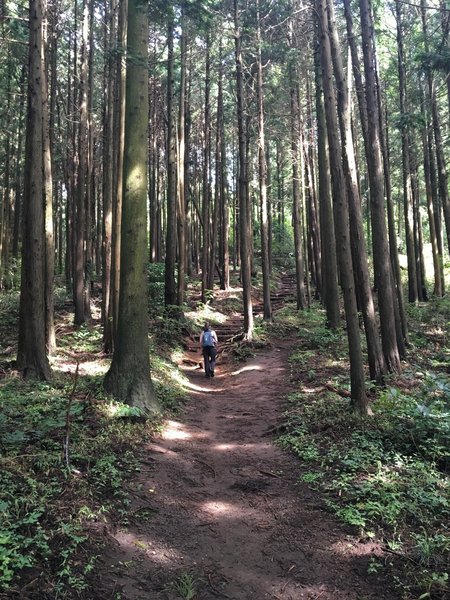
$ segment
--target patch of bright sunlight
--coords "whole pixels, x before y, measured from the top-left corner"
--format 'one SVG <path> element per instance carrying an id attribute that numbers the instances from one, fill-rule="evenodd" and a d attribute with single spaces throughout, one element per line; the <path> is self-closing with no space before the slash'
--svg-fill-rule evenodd
<path id="1" fill-rule="evenodd" d="M 263 370 L 262 367 L 261 367 L 257 365 L 249 365 L 251 366 L 247 366 L 243 367 L 240 369 L 231 373 L 232 376 L 235 376 L 240 374 L 244 372 L 251 371 L 261 371 Z"/>
<path id="2" fill-rule="evenodd" d="M 210 514 L 219 515 L 231 514 L 236 515 L 237 512 L 241 512 L 239 508 L 238 510 L 232 503 L 214 501 L 210 501 L 203 504 L 203 509 Z"/>
<path id="3" fill-rule="evenodd" d="M 348 555 L 355 556 L 363 556 L 374 553 L 374 544 L 369 542 L 365 544 L 356 542 L 344 542 L 344 540 L 338 540 L 338 541 L 330 545 L 329 548 L 333 554 L 348 556 Z"/>
<path id="4" fill-rule="evenodd" d="M 223 451 L 231 451 L 235 449 L 240 449 L 245 448 L 246 451 L 253 451 L 255 452 L 264 450 L 271 447 L 270 442 L 262 442 L 260 443 L 256 443 L 252 444 L 248 443 L 234 444 L 218 444 L 214 446 L 214 450 Z"/>
<path id="5" fill-rule="evenodd" d="M 329 359 L 324 362 L 325 367 L 328 368 L 338 367 L 342 368 L 343 362 L 346 362 L 344 361 L 349 359 L 344 357 L 342 358 L 344 359 Z"/>
<path id="6" fill-rule="evenodd" d="M 308 394 L 313 394 L 318 392 L 321 388 L 321 386 L 320 385 L 313 387 L 304 385 L 301 389 L 302 392 Z"/>
<path id="7" fill-rule="evenodd" d="M 168 555 L 167 547 L 159 547 L 151 540 L 142 536 L 138 537 L 127 531 L 122 530 L 116 533 L 115 538 L 121 546 L 135 552 L 136 547 L 146 550 L 146 554 L 153 560 L 162 565 L 169 564 L 174 559 L 181 560 L 181 555 L 173 548 L 170 549 L 170 559 Z"/>
<path id="8" fill-rule="evenodd" d="M 87 362 L 83 362 L 80 366 L 80 372 L 87 375 L 96 375 L 105 374 L 107 369 L 108 365 L 104 364 L 99 361 L 89 361 Z"/>
<path id="9" fill-rule="evenodd" d="M 184 430 L 184 425 L 181 423 L 175 421 L 169 420 L 166 427 L 163 432 L 162 437 L 168 440 L 176 440 L 191 439 L 192 435 L 188 432 Z"/>
<path id="10" fill-rule="evenodd" d="M 226 388 L 221 388 L 214 386 L 213 388 L 204 386 L 197 385 L 191 382 L 187 381 L 187 382 L 183 384 L 184 388 L 189 390 L 195 393 L 212 393 L 216 394 L 220 392 L 225 391 Z"/>
<path id="11" fill-rule="evenodd" d="M 81 362 L 79 368 L 79 373 L 82 375 L 89 375 L 93 376 L 106 374 L 109 365 L 109 361 L 101 360 L 94 361 Z M 57 372 L 75 374 L 76 366 L 68 362 L 68 357 L 61 356 L 63 357 L 52 357 L 50 362 L 53 370 Z"/>
<path id="12" fill-rule="evenodd" d="M 201 509 L 211 516 L 220 518 L 237 519 L 242 519 L 249 523 L 256 520 L 260 515 L 254 508 L 240 504 L 221 501 L 208 501 L 201 504 Z"/>
<path id="13" fill-rule="evenodd" d="M 112 400 L 108 402 L 102 403 L 101 407 L 102 411 L 106 416 L 111 418 L 120 417 L 124 416 L 124 414 L 128 414 L 132 407 L 124 403 Z"/>
<path id="14" fill-rule="evenodd" d="M 209 304 L 205 304 L 202 308 L 197 309 L 196 311 L 192 311 L 185 313 L 186 318 L 194 322 L 199 324 L 199 328 L 206 321 L 212 321 L 215 323 L 224 323 L 227 319 L 226 315 L 213 309 Z"/>

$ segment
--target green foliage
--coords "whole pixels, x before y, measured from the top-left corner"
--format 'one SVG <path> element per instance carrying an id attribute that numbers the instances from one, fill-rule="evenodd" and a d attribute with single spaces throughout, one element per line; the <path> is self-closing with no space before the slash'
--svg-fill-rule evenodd
<path id="1" fill-rule="evenodd" d="M 196 586 L 196 580 L 192 573 L 185 572 L 184 571 L 174 583 L 173 587 L 176 593 L 184 600 L 191 600 L 195 597 L 196 593 L 195 584 Z"/>
<path id="2" fill-rule="evenodd" d="M 310 385 L 294 389 L 287 398 L 286 423 L 287 432 L 280 438 L 280 444 L 294 452 L 302 462 L 305 471 L 300 479 L 322 492 L 327 506 L 345 523 L 357 529 L 362 537 L 380 539 L 394 554 L 406 558 L 398 567 L 398 584 L 409 597 L 442 599 L 449 594 L 448 569 L 450 562 L 450 397 L 450 378 L 443 371 L 448 369 L 448 349 L 447 332 L 450 321 L 450 302 L 446 298 L 416 307 L 409 307 L 413 340 L 420 340 L 420 347 L 414 346 L 414 357 L 424 363 L 441 365 L 440 373 L 412 366 L 404 371 L 399 387 L 371 388 L 370 393 L 376 396 L 371 404 L 373 417 L 362 420 L 350 411 L 349 401 L 318 386 L 313 394 Z M 333 387 L 343 388 L 342 377 L 335 371 L 339 362 L 330 358 L 339 358 L 345 351 L 343 332 L 331 332 L 325 328 L 318 312 L 307 321 L 300 320 L 299 347 L 294 350 L 290 358 L 293 380 L 308 383 L 308 370 L 320 370 L 332 365 Z M 368 565 L 371 573 L 387 568 L 388 563 L 378 561 Z M 326 373 L 322 371 L 320 381 L 331 376 L 328 367 Z"/>
<path id="3" fill-rule="evenodd" d="M 21 260 L 18 258 L 10 258 L 3 270 L 1 274 L 4 288 L 10 291 L 20 291 L 21 275 Z"/>
<path id="4" fill-rule="evenodd" d="M 105 400 L 101 385 L 101 377 L 80 376 L 70 410 L 69 471 L 63 459 L 63 444 L 66 434 L 66 414 L 73 381 L 66 375 L 55 375 L 53 383 L 24 381 L 11 374 L 0 381 L 0 542 L 0 589 L 16 595 L 19 576 L 24 581 L 37 569 L 45 573 L 44 579 L 55 597 L 72 597 L 87 588 L 89 575 L 95 567 L 96 555 L 86 547 L 96 541 L 89 528 L 92 521 L 105 520 L 127 523 L 129 502 L 126 483 L 139 467 L 137 451 L 154 430 L 156 424 L 139 420 L 133 408 Z M 74 331 L 72 347 L 86 348 L 92 343 L 87 332 L 94 338 L 96 329 Z"/>
<path id="5" fill-rule="evenodd" d="M 432 71 L 441 71 L 446 74 L 450 73 L 450 49 L 445 46 L 441 48 L 439 53 L 431 52 L 417 52 L 416 59 L 421 69 L 425 72 Z"/>
<path id="6" fill-rule="evenodd" d="M 275 223 L 273 225 L 272 258 L 273 265 L 278 268 L 291 269 L 295 268 L 294 243 L 293 230 L 291 225 L 286 223 L 281 225 Z"/>
<path id="7" fill-rule="evenodd" d="M 164 263 L 150 263 L 147 268 L 148 272 L 149 298 L 149 309 L 150 315 L 156 314 L 162 310 L 164 306 L 164 297 L 165 275 L 165 267 Z"/>

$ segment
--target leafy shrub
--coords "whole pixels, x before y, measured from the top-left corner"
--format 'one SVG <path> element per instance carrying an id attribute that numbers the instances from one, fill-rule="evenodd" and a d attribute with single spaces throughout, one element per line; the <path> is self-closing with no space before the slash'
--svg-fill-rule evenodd
<path id="1" fill-rule="evenodd" d="M 165 273 L 165 267 L 164 263 L 149 263 L 147 269 L 148 276 L 149 302 L 149 309 L 150 315 L 154 314 L 160 311 L 164 306 Z"/>

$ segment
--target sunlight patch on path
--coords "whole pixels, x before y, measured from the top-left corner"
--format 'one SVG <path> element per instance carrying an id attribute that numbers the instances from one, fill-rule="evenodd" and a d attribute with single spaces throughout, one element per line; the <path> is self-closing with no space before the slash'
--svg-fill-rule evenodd
<path id="1" fill-rule="evenodd" d="M 229 502 L 221 501 L 208 501 L 201 504 L 201 510 L 212 516 L 231 519 L 239 518 L 244 519 L 247 523 L 255 521 L 260 514 L 257 510 L 256 514 L 253 509 L 249 509 Z"/>
<path id="2" fill-rule="evenodd" d="M 242 367 L 242 368 L 238 370 L 231 373 L 232 376 L 235 376 L 241 374 L 245 372 L 252 371 L 260 371 L 264 369 L 258 365 L 250 365 L 248 366 Z"/>
<path id="3" fill-rule="evenodd" d="M 126 531 L 118 531 L 114 537 L 121 547 L 125 548 L 133 553 L 139 550 L 145 552 L 150 559 L 160 565 L 171 565 L 174 560 L 182 560 L 182 556 L 174 547 L 170 547 L 169 553 L 166 546 L 159 547 L 154 541 L 141 535 L 138 536 Z"/>
<path id="4" fill-rule="evenodd" d="M 184 429 L 184 424 L 174 421 L 170 420 L 167 422 L 167 426 L 163 432 L 162 438 L 168 440 L 175 440 L 192 439 L 194 436 L 190 433 Z"/>

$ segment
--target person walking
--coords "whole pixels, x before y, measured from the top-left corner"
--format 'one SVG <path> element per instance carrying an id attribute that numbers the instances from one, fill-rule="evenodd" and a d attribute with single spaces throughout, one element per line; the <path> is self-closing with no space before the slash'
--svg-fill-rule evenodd
<path id="1" fill-rule="evenodd" d="M 205 377 L 207 378 L 214 377 L 215 364 L 217 352 L 217 347 L 218 340 L 216 332 L 211 327 L 207 321 L 200 336 L 200 344 L 203 356 L 204 362 Z"/>

